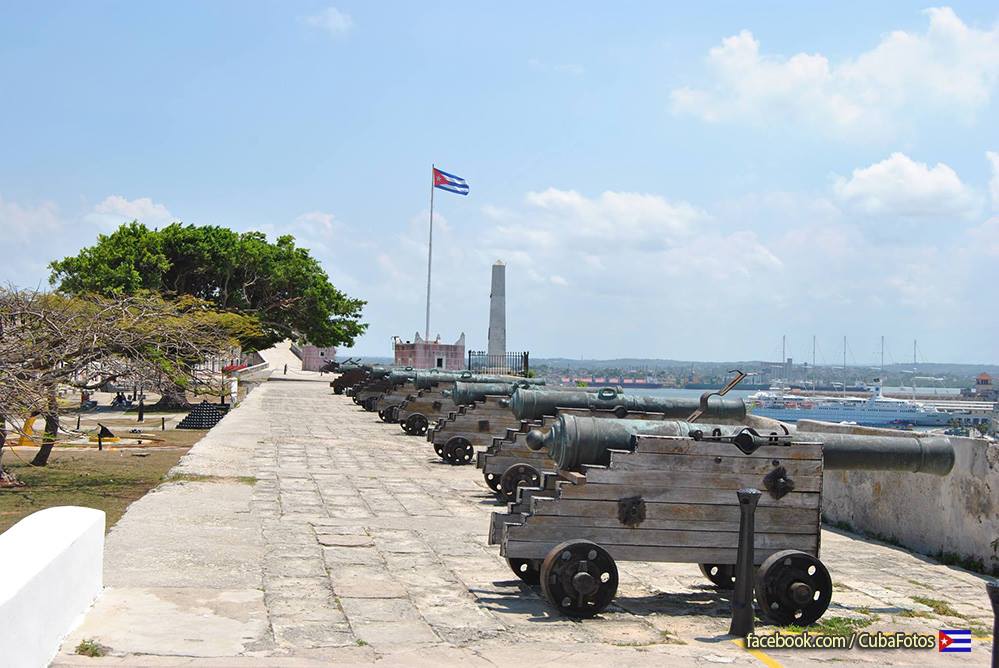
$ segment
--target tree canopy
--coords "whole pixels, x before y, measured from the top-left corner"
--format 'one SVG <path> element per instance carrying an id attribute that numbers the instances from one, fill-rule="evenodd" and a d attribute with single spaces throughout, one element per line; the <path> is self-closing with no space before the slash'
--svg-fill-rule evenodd
<path id="1" fill-rule="evenodd" d="M 260 232 L 237 233 L 225 227 L 172 224 L 162 229 L 150 229 L 136 220 L 107 235 L 100 235 L 96 244 L 80 251 L 77 255 L 52 262 L 50 282 L 63 293 L 120 296 L 152 291 L 169 296 L 190 295 L 212 304 L 215 309 L 243 314 L 256 320 L 257 327 L 246 328 L 240 336 L 244 348 L 264 348 L 286 338 L 305 340 L 317 346 L 350 345 L 368 326 L 359 320 L 365 301 L 351 298 L 333 286 L 319 262 L 305 249 L 296 246 L 294 238 L 285 234 L 272 243 Z"/>

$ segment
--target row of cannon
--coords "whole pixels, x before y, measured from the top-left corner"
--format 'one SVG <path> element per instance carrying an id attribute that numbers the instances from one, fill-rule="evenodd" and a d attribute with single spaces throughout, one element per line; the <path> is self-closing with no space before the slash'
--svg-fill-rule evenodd
<path id="1" fill-rule="evenodd" d="M 753 594 L 762 616 L 775 623 L 809 625 L 819 619 L 831 602 L 831 576 L 819 558 L 822 479 L 825 470 L 862 470 L 947 475 L 954 465 L 954 450 L 948 437 L 882 430 L 846 434 L 825 423 L 786 424 L 748 413 L 743 400 L 707 393 L 699 398 L 671 398 L 624 393 L 619 387 L 591 388 L 546 387 L 543 380 L 463 372 L 362 366 L 342 369 L 332 388 L 388 423 L 398 423 L 408 435 L 424 436 L 440 459 L 455 466 L 475 462 L 488 486 L 507 507 L 492 514 L 489 536 L 516 575 L 529 584 L 539 586 L 549 603 L 568 617 L 590 617 L 606 609 L 617 593 L 617 561 L 694 562 L 716 587 L 736 590 L 751 623 Z"/>

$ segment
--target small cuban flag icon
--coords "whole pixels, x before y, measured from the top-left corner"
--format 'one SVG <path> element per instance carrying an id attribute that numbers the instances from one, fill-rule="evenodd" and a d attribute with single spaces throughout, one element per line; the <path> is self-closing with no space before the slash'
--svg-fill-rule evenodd
<path id="1" fill-rule="evenodd" d="M 940 630 L 938 633 L 938 648 L 939 652 L 971 652 L 972 648 L 971 639 L 971 630 Z"/>

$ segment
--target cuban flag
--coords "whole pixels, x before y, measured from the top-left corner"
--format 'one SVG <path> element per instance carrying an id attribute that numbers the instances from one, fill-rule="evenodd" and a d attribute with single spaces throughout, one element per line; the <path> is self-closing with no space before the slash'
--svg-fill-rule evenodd
<path id="1" fill-rule="evenodd" d="M 972 638 L 970 630 L 940 630 L 938 633 L 938 648 L 939 652 L 965 652 L 970 653 L 972 650 Z"/>
<path id="2" fill-rule="evenodd" d="M 461 195 L 467 196 L 469 192 L 469 187 L 466 181 L 462 178 L 442 171 L 433 167 L 433 183 L 434 187 Z"/>

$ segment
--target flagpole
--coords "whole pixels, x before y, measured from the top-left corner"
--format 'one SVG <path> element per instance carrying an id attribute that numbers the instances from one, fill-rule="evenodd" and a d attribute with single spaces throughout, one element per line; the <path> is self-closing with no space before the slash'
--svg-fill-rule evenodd
<path id="1" fill-rule="evenodd" d="M 434 171 L 435 167 L 432 163 L 430 203 L 430 216 L 428 250 L 427 290 L 426 314 L 425 327 L 425 339 L 429 342 L 430 311 L 431 287 L 432 238 L 433 234 L 433 215 L 434 193 Z"/>

